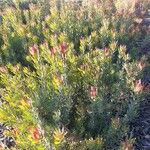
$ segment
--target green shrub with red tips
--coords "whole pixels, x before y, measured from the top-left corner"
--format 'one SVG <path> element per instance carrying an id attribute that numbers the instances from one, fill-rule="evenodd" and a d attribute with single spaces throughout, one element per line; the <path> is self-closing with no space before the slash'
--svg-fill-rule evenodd
<path id="1" fill-rule="evenodd" d="M 42 12 L 44 7 L 37 4 L 30 6 L 28 10 L 21 11 L 17 6 L 15 10 L 11 8 L 5 10 L 4 19 L 0 28 L 2 40 L 0 47 L 0 56 L 1 60 L 0 71 L 0 101 L 4 102 L 0 106 L 0 122 L 5 122 L 16 130 L 8 133 L 14 138 L 16 143 L 15 149 L 37 149 L 41 150 L 48 149 L 72 150 L 76 149 L 83 150 L 100 150 L 98 149 L 116 150 L 122 148 L 133 147 L 132 138 L 127 139 L 130 135 L 129 125 L 134 120 L 137 113 L 137 108 L 143 95 L 147 93 L 141 79 L 143 70 L 146 64 L 135 61 L 136 57 L 132 55 L 132 51 L 137 49 L 135 43 L 142 37 L 142 30 L 140 30 L 140 24 L 136 25 L 138 33 L 132 30 L 135 17 L 132 6 L 124 5 L 131 8 L 125 12 L 121 8 L 122 3 L 117 0 L 113 1 L 110 6 L 110 0 L 104 2 L 88 3 L 77 8 L 69 3 L 63 5 L 58 9 L 56 3 L 51 3 L 50 13 L 45 17 L 42 15 L 48 12 Z"/>

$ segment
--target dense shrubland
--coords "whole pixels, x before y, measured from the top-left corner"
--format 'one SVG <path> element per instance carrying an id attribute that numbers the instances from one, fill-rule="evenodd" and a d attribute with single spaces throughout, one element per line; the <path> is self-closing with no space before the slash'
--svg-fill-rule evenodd
<path id="1" fill-rule="evenodd" d="M 146 29 L 141 27 L 141 20 L 148 6 L 146 0 L 141 5 L 140 14 L 136 14 L 135 7 L 139 8 L 138 2 L 133 1 L 129 4 L 124 2 L 106 0 L 99 2 L 98 1 L 85 3 L 78 5 L 78 3 L 60 3 L 53 1 L 49 4 L 46 0 L 45 3 L 40 2 L 27 4 L 16 3 L 2 11 L 2 18 L 0 28 L 0 97 L 1 101 L 0 112 L 0 121 L 11 127 L 4 135 L 13 138 L 15 142 L 12 146 L 18 149 L 26 149 L 45 150 L 43 149 L 78 150 L 120 150 L 132 149 L 134 141 L 131 125 L 138 113 L 137 109 L 140 102 L 149 89 L 142 83 L 142 73 L 143 69 L 146 65 L 144 56 L 139 60 L 138 53 L 139 47 L 138 43 L 142 38 L 146 38 Z M 12 147 L 1 143 L 1 147 Z"/>

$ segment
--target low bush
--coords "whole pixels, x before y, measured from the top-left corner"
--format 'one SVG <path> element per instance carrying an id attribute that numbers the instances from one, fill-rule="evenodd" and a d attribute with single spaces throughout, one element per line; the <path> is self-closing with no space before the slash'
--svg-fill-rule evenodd
<path id="1" fill-rule="evenodd" d="M 30 4 L 28 10 L 21 10 L 17 3 L 15 8 L 8 8 L 4 11 L 2 23 L 0 28 L 1 32 L 0 49 L 1 55 L 0 80 L 0 94 L 1 98 L 0 115 L 0 121 L 11 127 L 11 129 L 6 128 L 7 133 L 2 133 L 6 137 L 12 137 L 15 141 L 15 145 L 1 141 L 1 147 L 21 149 L 36 149 L 40 150 L 49 149 L 72 150 L 76 149 L 81 150 L 99 150 L 103 149 L 112 150 L 132 148 L 134 141 L 130 126 L 138 113 L 137 110 L 139 103 L 146 92 L 146 89 L 141 80 L 142 76 L 142 71 L 145 66 L 144 59 L 136 61 L 138 45 L 137 42 L 143 35 L 140 23 L 137 23 L 137 17 L 134 12 L 135 5 L 134 1 L 131 5 L 125 5 L 123 10 L 122 8 L 123 3 L 116 0 L 112 2 L 108 0 L 104 2 L 87 3 L 80 6 L 77 4 L 63 3 L 58 7 L 57 3 L 53 1 L 50 4 L 50 9 L 44 5 Z M 143 12 L 145 7 L 143 4 Z"/>

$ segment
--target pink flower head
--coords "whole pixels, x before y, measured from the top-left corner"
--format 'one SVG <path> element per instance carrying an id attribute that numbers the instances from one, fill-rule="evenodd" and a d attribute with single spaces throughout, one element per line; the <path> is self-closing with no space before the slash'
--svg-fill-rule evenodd
<path id="1" fill-rule="evenodd" d="M 141 81 L 141 78 L 140 80 L 136 80 L 134 84 L 134 92 L 138 92 L 136 93 L 143 91 L 144 86 L 143 85 Z"/>
<path id="2" fill-rule="evenodd" d="M 33 56 L 37 55 L 39 52 L 38 46 L 34 44 L 33 46 L 29 47 L 29 53 Z"/>
<path id="3" fill-rule="evenodd" d="M 106 57 L 110 55 L 110 50 L 107 48 L 105 48 L 104 51 L 104 53 Z"/>
<path id="4" fill-rule="evenodd" d="M 4 66 L 0 66 L 0 72 L 2 73 L 6 73 L 7 72 L 7 68 Z"/>
<path id="5" fill-rule="evenodd" d="M 89 94 L 91 98 L 91 99 L 95 99 L 97 95 L 97 87 L 93 86 L 91 86 L 90 89 Z"/>
<path id="6" fill-rule="evenodd" d="M 19 66 L 18 65 L 14 65 L 13 67 L 13 71 L 16 72 L 20 71 L 19 70 Z"/>
<path id="7" fill-rule="evenodd" d="M 54 47 L 49 50 L 51 56 L 54 56 L 56 52 L 56 49 Z"/>
<path id="8" fill-rule="evenodd" d="M 1 142 L 0 145 L 0 150 L 4 150 L 5 148 L 5 144 Z"/>
<path id="9" fill-rule="evenodd" d="M 133 145 L 130 141 L 126 139 L 126 140 L 121 143 L 122 145 L 123 150 L 133 150 Z"/>
<path id="10" fill-rule="evenodd" d="M 60 45 L 60 51 L 63 58 L 64 58 L 66 53 L 67 45 L 65 42 L 62 42 Z"/>
<path id="11" fill-rule="evenodd" d="M 144 69 L 145 65 L 145 63 L 141 61 L 138 63 L 138 66 L 141 71 L 142 70 Z"/>

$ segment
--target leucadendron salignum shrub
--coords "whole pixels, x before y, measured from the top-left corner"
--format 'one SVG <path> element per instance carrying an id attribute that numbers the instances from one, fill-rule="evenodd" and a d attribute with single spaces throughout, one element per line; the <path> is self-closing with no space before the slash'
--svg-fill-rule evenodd
<path id="1" fill-rule="evenodd" d="M 45 16 L 43 15 L 48 13 L 39 4 L 29 6 L 29 10 L 21 10 L 17 7 L 14 9 L 9 8 L 4 15 L 1 27 L 0 60 L 2 65 L 0 65 L 0 99 L 2 103 L 0 106 L 0 121 L 12 126 L 12 130 L 4 135 L 14 137 L 16 144 L 16 149 L 37 149 L 41 150 L 50 148 L 63 150 L 86 149 L 94 150 L 105 149 L 124 149 L 133 147 L 134 140 L 131 135 L 129 126 L 134 120 L 137 114 L 137 108 L 142 97 L 146 92 L 145 88 L 141 81 L 142 75 L 142 71 L 145 66 L 144 60 L 135 61 L 136 57 L 135 53 L 137 47 L 135 44 L 140 37 L 141 33 L 139 26 L 134 30 L 133 24 L 136 18 L 134 14 L 134 3 L 129 6 L 125 4 L 126 12 L 122 10 L 122 2 L 115 1 L 112 3 L 105 1 L 106 2 L 88 3 L 78 7 L 73 4 L 68 3 L 64 6 L 63 3 L 59 9 L 56 3 L 51 3 L 50 14 Z"/>
<path id="2" fill-rule="evenodd" d="M 34 123 L 34 113 L 38 113 L 38 119 L 42 120 L 42 126 L 45 131 L 44 137 L 45 135 L 56 149 L 71 149 L 77 147 L 84 149 L 88 148 L 92 149 L 94 145 L 92 147 L 92 141 L 98 143 L 100 147 L 110 149 L 114 147 L 117 141 L 116 149 L 118 147 L 121 140 L 128 135 L 130 118 L 131 117 L 135 118 L 136 112 L 133 113 L 133 117 L 129 115 L 131 102 L 134 108 L 140 99 L 132 91 L 132 84 L 138 76 L 139 68 L 132 70 L 131 69 L 129 74 L 130 65 L 136 66 L 136 62 L 130 62 L 130 56 L 126 52 L 126 47 L 120 45 L 115 41 L 113 42 L 103 49 L 93 49 L 89 52 L 86 52 L 85 43 L 83 38 L 80 47 L 81 54 L 77 55 L 74 49 L 74 45 L 70 43 L 65 34 L 61 34 L 55 37 L 56 43 L 51 47 L 47 40 L 41 45 L 34 44 L 29 46 L 27 60 L 32 64 L 32 68 L 22 67 L 20 69 L 16 66 L 7 65 L 1 76 L 2 81 L 3 91 L 2 97 L 11 103 L 13 103 L 12 107 L 15 111 L 11 113 L 16 117 L 19 117 L 22 122 L 26 120 L 26 127 L 24 124 L 24 129 L 32 127 Z M 26 98 L 22 100 L 21 96 L 28 97 L 31 101 L 33 107 L 37 109 L 33 114 L 23 109 L 24 106 L 19 107 L 19 104 L 28 105 L 28 99 Z M 6 120 L 17 126 L 19 122 L 17 121 L 12 122 L 12 117 L 6 119 Z M 10 113 L 10 109 L 5 106 L 5 113 Z M 23 129 L 21 128 L 20 134 L 23 134 Z M 7 98 L 12 96 L 12 99 Z M 117 56 L 113 54 L 118 53 Z M 12 100 L 14 95 L 14 102 Z M 32 108 L 28 109 L 32 111 Z M 22 114 L 17 114 L 17 112 Z M 30 129 L 28 131 L 30 134 Z"/>

